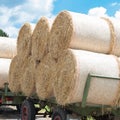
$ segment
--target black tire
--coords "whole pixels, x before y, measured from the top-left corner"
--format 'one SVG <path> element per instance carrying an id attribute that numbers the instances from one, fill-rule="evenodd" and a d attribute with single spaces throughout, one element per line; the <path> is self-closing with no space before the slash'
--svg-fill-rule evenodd
<path id="1" fill-rule="evenodd" d="M 22 103 L 21 110 L 21 120 L 35 120 L 35 115 L 36 111 L 35 110 L 34 103 L 30 100 L 26 100 Z"/>
<path id="2" fill-rule="evenodd" d="M 52 116 L 52 120 L 66 120 L 67 118 L 67 114 L 65 110 L 61 108 L 56 108 L 53 112 Z"/>

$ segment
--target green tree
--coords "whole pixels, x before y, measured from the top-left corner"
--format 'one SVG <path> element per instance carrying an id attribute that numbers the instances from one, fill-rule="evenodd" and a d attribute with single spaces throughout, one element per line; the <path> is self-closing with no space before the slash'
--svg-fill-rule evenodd
<path id="1" fill-rule="evenodd" d="M 9 37 L 7 33 L 5 33 L 1 28 L 0 31 L 0 36 L 5 37 Z"/>

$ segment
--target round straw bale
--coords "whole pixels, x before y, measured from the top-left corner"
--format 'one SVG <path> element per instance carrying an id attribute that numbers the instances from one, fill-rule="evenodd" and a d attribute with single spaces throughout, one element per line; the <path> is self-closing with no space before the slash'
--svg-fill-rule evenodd
<path id="1" fill-rule="evenodd" d="M 0 58 L 0 89 L 3 88 L 4 88 L 4 83 L 8 82 L 9 68 L 11 61 L 11 59 L 8 59 Z"/>
<path id="2" fill-rule="evenodd" d="M 84 14 L 76 13 L 68 11 L 64 11 L 59 13 L 54 22 L 50 33 L 50 51 L 56 55 L 60 50 L 65 49 L 69 47 L 75 49 L 79 49 L 97 52 L 104 53 L 109 53 L 112 51 L 111 48 L 116 49 L 116 47 L 110 47 L 114 45 L 115 44 L 110 44 L 114 42 L 113 41 L 118 43 L 119 39 L 120 38 L 118 34 L 119 34 L 120 28 L 119 26 L 120 22 L 116 22 L 112 20 L 106 20 L 96 17 L 89 16 Z M 118 47 L 119 47 L 116 43 L 117 47 L 117 50 L 114 50 L 114 54 L 116 55 L 120 55 L 120 53 L 118 53 Z"/>
<path id="3" fill-rule="evenodd" d="M 24 76 L 26 69 L 30 64 L 30 60 L 31 60 L 29 56 L 27 59 L 27 57 L 23 59 L 24 58 L 20 58 L 22 57 L 17 55 L 12 61 L 10 68 L 9 77 L 9 82 L 11 91 L 16 93 L 19 92 L 23 92 L 24 93 L 22 90 L 24 85 L 23 84 Z"/>
<path id="4" fill-rule="evenodd" d="M 33 30 L 33 29 L 29 23 L 25 23 L 21 28 L 19 32 L 18 38 L 17 41 L 17 54 L 23 58 L 24 60 L 24 57 L 28 57 L 31 53 L 31 38 Z"/>
<path id="5" fill-rule="evenodd" d="M 22 59 L 18 56 L 15 56 L 12 60 L 10 65 L 9 72 L 9 82 L 8 80 L 10 90 L 15 93 L 21 92 L 21 90 L 20 81 L 23 74 L 22 67 L 23 63 Z"/>
<path id="6" fill-rule="evenodd" d="M 53 59 L 52 58 L 50 53 L 48 54 L 43 58 L 41 62 L 37 67 L 35 70 L 36 84 L 36 90 L 37 94 L 40 99 L 45 99 L 51 97 L 53 97 L 53 86 L 52 86 L 56 73 L 56 61 Z"/>
<path id="7" fill-rule="evenodd" d="M 26 64 L 25 67 L 25 71 L 23 75 L 23 77 L 21 81 L 21 89 L 23 93 L 27 96 L 31 96 L 32 95 L 36 92 L 35 87 L 35 77 L 34 72 L 35 72 L 34 68 L 35 70 L 34 66 L 34 62 L 32 56 L 30 56 L 25 62 L 24 64 Z"/>
<path id="8" fill-rule="evenodd" d="M 16 54 L 17 50 L 16 49 L 17 44 L 16 46 L 16 39 L 4 37 L 0 37 L 0 58 L 13 58 Z"/>
<path id="9" fill-rule="evenodd" d="M 55 58 L 59 57 L 58 56 L 59 51 L 60 51 L 69 47 L 68 40 L 70 41 L 71 39 L 72 33 L 73 31 L 72 20 L 68 12 L 64 11 L 62 12 L 56 17 L 54 21 L 50 32 L 49 41 L 50 41 L 49 50 L 52 54 L 53 57 Z"/>
<path id="10" fill-rule="evenodd" d="M 46 17 L 42 17 L 38 22 L 36 25 L 36 26 L 33 32 L 32 39 L 32 55 L 33 55 L 35 60 L 40 60 L 44 57 L 48 50 L 47 51 L 48 37 L 50 29 L 49 23 L 47 18 Z"/>
<path id="11" fill-rule="evenodd" d="M 62 102 L 64 105 L 64 101 L 67 97 L 71 91 L 71 90 L 75 89 L 73 88 L 75 85 L 74 79 L 76 78 L 76 67 L 75 67 L 76 65 L 75 60 L 73 55 L 69 50 L 65 50 L 65 52 L 64 50 L 58 60 L 57 67 L 57 73 L 55 81 L 53 82 L 54 94 L 57 100 L 57 102 L 61 104 Z"/>
<path id="12" fill-rule="evenodd" d="M 94 53 L 86 51 L 76 50 L 69 50 L 70 53 L 67 53 L 66 56 L 59 58 L 58 61 L 57 70 L 58 68 L 57 74 L 57 78 L 54 87 L 54 94 L 58 103 L 62 105 L 68 104 L 71 103 L 81 102 L 82 101 L 83 93 L 87 77 L 89 73 L 94 74 L 112 77 L 119 77 L 119 69 L 118 64 L 115 57 L 111 55 L 109 55 Z M 119 87 L 119 81 L 112 79 L 108 79 L 102 78 L 104 79 L 96 78 L 92 78 L 90 86 L 89 93 L 87 99 L 87 103 L 101 104 L 106 105 L 112 105 L 116 97 Z M 68 55 L 68 59 L 67 57 Z"/>

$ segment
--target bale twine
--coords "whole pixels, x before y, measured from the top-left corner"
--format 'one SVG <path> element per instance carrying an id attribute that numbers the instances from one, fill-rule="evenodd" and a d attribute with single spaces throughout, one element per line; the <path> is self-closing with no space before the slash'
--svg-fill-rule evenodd
<path id="1" fill-rule="evenodd" d="M 115 30 L 113 25 L 110 19 L 103 17 L 100 18 L 104 20 L 108 23 L 109 26 L 111 39 L 110 42 L 110 48 L 108 53 L 112 54 L 113 53 L 114 55 L 113 51 L 115 47 L 116 37 Z"/>
<path id="2" fill-rule="evenodd" d="M 7 82 L 8 82 L 9 68 L 11 61 L 11 59 L 8 59 L 0 58 L 0 89 L 3 88 L 4 88 L 4 83 Z"/>
<path id="3" fill-rule="evenodd" d="M 17 44 L 16 46 L 16 39 L 4 37 L 0 37 L 0 58 L 13 58 L 16 54 L 16 50 L 17 52 L 16 48 Z"/>
<path id="4" fill-rule="evenodd" d="M 68 104 L 71 103 L 81 102 L 82 100 L 84 88 L 88 74 L 90 73 L 100 75 L 112 77 L 119 77 L 119 69 L 118 64 L 114 56 L 110 55 L 101 54 L 95 53 L 79 50 L 68 50 L 68 52 L 65 56 L 58 59 L 58 65 L 57 67 L 58 71 L 56 77 L 57 75 L 57 78 L 54 87 L 54 94 L 58 103 L 62 105 Z M 87 99 L 87 103 L 101 104 L 105 105 L 109 105 L 113 104 L 114 100 L 116 97 L 118 91 L 119 85 L 119 81 L 116 80 L 93 78 L 92 79 L 90 86 L 89 93 Z"/>
<path id="5" fill-rule="evenodd" d="M 117 91 L 116 97 L 113 102 L 113 106 L 118 106 L 116 107 L 120 106 L 120 83 L 119 81 L 118 93 Z M 118 64 L 119 70 L 119 78 L 120 76 L 120 58 L 119 58 L 115 56 L 114 56 Z"/>
<path id="6" fill-rule="evenodd" d="M 43 58 L 41 62 L 37 67 L 35 70 L 36 84 L 36 90 L 37 94 L 40 99 L 46 99 L 52 97 L 53 97 L 53 86 L 52 86 L 56 73 L 56 61 L 53 59 L 52 58 L 50 53 L 48 54 Z"/>
<path id="7" fill-rule="evenodd" d="M 34 61 L 31 55 L 29 58 L 28 57 L 26 61 L 25 59 L 24 65 L 25 63 L 24 68 L 25 70 L 23 71 L 25 71 L 23 75 L 23 77 L 21 81 L 21 89 L 24 94 L 25 95 L 30 97 L 31 96 L 36 92 L 35 87 L 35 77 L 34 72 L 35 72 L 34 68 L 35 70 Z"/>
<path id="8" fill-rule="evenodd" d="M 16 56 L 12 59 L 9 70 L 9 82 L 8 80 L 10 90 L 15 93 L 21 92 L 21 88 L 20 83 L 21 78 L 24 72 L 23 70 L 22 72 L 23 60 L 20 58 L 22 57 Z"/>
<path id="9" fill-rule="evenodd" d="M 120 43 L 120 33 L 119 35 L 120 27 L 120 21 L 116 19 L 112 18 L 110 19 L 114 26 L 115 36 L 116 38 L 113 49 L 112 54 L 115 54 L 116 56 L 120 56 L 120 45 L 119 47 Z"/>
<path id="10" fill-rule="evenodd" d="M 40 60 L 40 62 L 42 58 L 46 55 L 48 51 L 47 48 L 48 40 L 48 36 L 50 31 L 50 27 L 48 19 L 44 17 L 42 17 L 38 22 L 36 25 L 36 26 L 33 32 L 32 39 L 32 52 L 33 58 L 36 60 Z"/>
<path id="11" fill-rule="evenodd" d="M 66 11 L 64 11 L 59 13 L 54 22 L 51 30 L 50 37 L 50 51 L 55 54 L 55 55 L 59 53 L 60 50 L 65 49 L 69 47 L 73 49 L 79 49 L 97 52 L 102 53 L 110 53 L 111 46 L 111 42 L 112 40 L 115 41 L 112 38 L 116 38 L 116 41 L 120 41 L 120 35 L 118 35 L 116 34 L 119 34 L 120 28 L 119 26 L 120 22 L 116 22 L 112 20 L 109 19 L 109 23 L 102 19 L 97 17 L 94 17 L 83 14 Z M 120 55 L 117 51 L 115 46 L 114 54 L 116 55 Z M 115 37 L 112 35 L 115 35 L 117 36 Z M 110 34 L 113 33 L 115 34 Z"/>
<path id="12" fill-rule="evenodd" d="M 21 28 L 19 32 L 19 34 L 17 40 L 17 54 L 23 58 L 24 60 L 24 58 L 29 56 L 31 53 L 31 38 L 33 30 L 33 28 L 29 23 L 25 23 Z"/>

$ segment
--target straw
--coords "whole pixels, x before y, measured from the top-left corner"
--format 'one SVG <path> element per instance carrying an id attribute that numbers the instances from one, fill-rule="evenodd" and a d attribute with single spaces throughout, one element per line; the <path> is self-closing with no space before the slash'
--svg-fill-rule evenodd
<path id="1" fill-rule="evenodd" d="M 36 83 L 36 88 L 37 94 L 40 99 L 46 99 L 54 96 L 53 93 L 53 87 L 52 85 L 55 78 L 56 72 L 56 61 L 52 59 L 51 55 L 50 53 L 46 55 L 41 62 L 37 67 L 35 71 Z"/>
<path id="2" fill-rule="evenodd" d="M 17 50 L 16 49 L 16 39 L 4 37 L 0 37 L 0 58 L 9 58 L 7 59 L 12 58 L 16 55 Z"/>
<path id="3" fill-rule="evenodd" d="M 82 101 L 83 93 L 87 77 L 89 73 L 106 76 L 113 77 L 119 77 L 119 69 L 118 64 L 114 56 L 110 55 L 100 54 L 86 51 L 76 50 L 69 50 L 68 53 L 62 53 L 66 56 L 64 56 L 58 59 L 58 65 L 57 69 L 58 69 L 56 83 L 55 81 L 54 90 L 54 94 L 58 103 L 59 104 L 64 105 L 73 103 L 80 102 Z M 114 100 L 116 97 L 118 91 L 119 85 L 119 81 L 112 79 L 113 80 L 107 79 L 92 78 L 92 80 L 90 86 L 89 93 L 87 99 L 87 103 L 101 104 L 106 105 L 112 105 Z"/>
<path id="4" fill-rule="evenodd" d="M 49 50 L 54 58 L 56 58 L 60 55 L 58 55 L 59 51 L 66 49 L 69 47 L 69 42 L 71 39 L 72 34 L 73 30 L 73 27 L 72 20 L 69 13 L 65 11 L 64 11 L 60 13 L 59 13 L 55 19 L 52 26 L 50 33 L 49 42 L 50 40 L 50 45 Z"/>
<path id="5" fill-rule="evenodd" d="M 43 17 L 41 17 L 41 18 L 37 23 L 35 28 L 33 32 L 32 39 L 32 54 L 34 59 L 37 60 L 41 61 L 42 58 L 46 55 L 48 51 L 47 47 L 48 41 L 48 37 L 50 30 L 49 22 L 47 18 Z"/>
<path id="6" fill-rule="evenodd" d="M 10 65 L 9 72 L 9 78 L 8 83 L 9 81 L 9 87 L 12 92 L 15 93 L 21 92 L 21 88 L 20 83 L 21 78 L 24 72 L 23 70 L 22 72 L 22 68 L 23 62 L 21 58 L 18 57 L 20 56 L 15 56 L 12 60 Z"/>
<path id="7" fill-rule="evenodd" d="M 23 76 L 21 80 L 21 89 L 24 94 L 25 95 L 30 97 L 31 96 L 36 92 L 35 89 L 35 80 L 34 76 L 35 78 L 34 71 L 34 62 L 32 56 L 31 56 L 25 60 L 24 63 L 24 71 L 25 71 L 22 76 Z"/>
<path id="8" fill-rule="evenodd" d="M 21 28 L 19 32 L 19 34 L 17 40 L 17 53 L 20 57 L 21 55 L 21 59 L 22 57 L 24 60 L 24 58 L 29 56 L 31 53 L 31 38 L 33 29 L 29 23 L 25 23 Z"/>
<path id="9" fill-rule="evenodd" d="M 3 89 L 4 87 L 4 83 L 8 82 L 9 70 L 10 65 L 11 61 L 11 59 L 0 58 L 0 89 Z"/>

